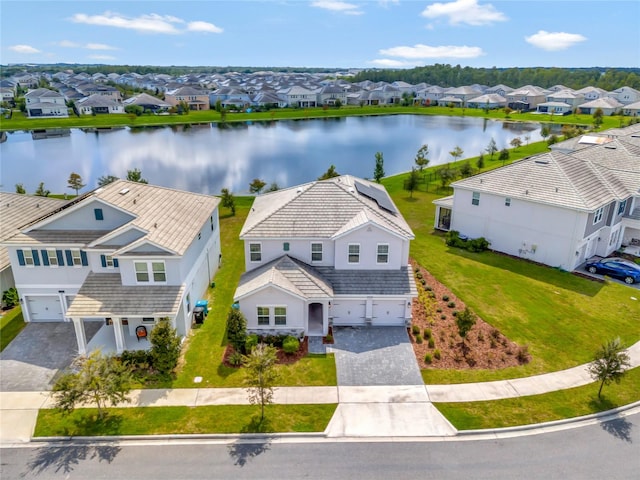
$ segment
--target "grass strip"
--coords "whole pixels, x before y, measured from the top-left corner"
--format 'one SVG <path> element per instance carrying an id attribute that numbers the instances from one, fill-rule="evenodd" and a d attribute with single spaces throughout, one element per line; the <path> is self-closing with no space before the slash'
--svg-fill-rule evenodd
<path id="1" fill-rule="evenodd" d="M 0 317 L 0 351 L 4 350 L 9 343 L 19 334 L 26 325 L 23 318 L 22 312 L 20 307 L 16 307 Z"/>
<path id="2" fill-rule="evenodd" d="M 324 431 L 336 408 L 336 404 L 290 405 L 275 404 L 265 406 L 265 419 L 260 421 L 260 407 L 248 405 L 229 405 L 194 407 L 181 406 L 177 407 L 119 408 L 108 409 L 104 419 L 99 419 L 97 408 L 78 409 L 67 415 L 56 409 L 40 409 L 34 434 L 35 437 L 50 436 L 100 436 L 125 435 L 198 434 L 268 433 L 275 432 L 320 432 Z"/>
<path id="3" fill-rule="evenodd" d="M 434 404 L 443 415 L 459 430 L 500 428 L 532 424 L 577 417 L 601 412 L 626 405 L 640 400 L 640 367 L 628 371 L 620 383 L 605 386 L 601 398 L 597 397 L 599 383 L 597 382 L 584 386 L 538 395 L 492 401 L 451 403 L 438 403 Z"/>

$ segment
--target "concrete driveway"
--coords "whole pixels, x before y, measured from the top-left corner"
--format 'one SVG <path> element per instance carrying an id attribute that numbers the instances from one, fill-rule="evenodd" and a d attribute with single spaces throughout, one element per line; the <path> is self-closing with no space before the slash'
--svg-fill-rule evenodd
<path id="1" fill-rule="evenodd" d="M 73 324 L 69 322 L 53 322 L 49 323 L 29 323 L 11 343 L 0 354 L 0 391 L 6 392 L 17 391 L 43 391 L 52 389 L 52 380 L 58 371 L 69 365 L 77 353 L 77 346 Z M 88 341 L 97 331 L 102 324 L 95 322 L 85 322 L 85 330 Z"/>
<path id="2" fill-rule="evenodd" d="M 339 386 L 411 385 L 420 385 L 424 383 L 420 373 L 409 337 L 405 327 L 333 327 L 334 343 L 330 350 L 334 352 Z"/>

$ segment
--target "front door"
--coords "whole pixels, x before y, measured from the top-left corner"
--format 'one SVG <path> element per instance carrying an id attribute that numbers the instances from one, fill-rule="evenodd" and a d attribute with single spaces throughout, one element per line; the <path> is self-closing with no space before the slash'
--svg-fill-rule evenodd
<path id="1" fill-rule="evenodd" d="M 323 303 L 311 303 L 308 307 L 308 336 L 322 336 L 324 333 L 324 326 Z"/>

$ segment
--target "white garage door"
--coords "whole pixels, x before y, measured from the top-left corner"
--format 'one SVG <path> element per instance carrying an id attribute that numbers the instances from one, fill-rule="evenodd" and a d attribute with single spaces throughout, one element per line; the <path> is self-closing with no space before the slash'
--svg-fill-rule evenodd
<path id="1" fill-rule="evenodd" d="M 404 301 L 400 302 L 395 300 L 393 301 L 374 301 L 373 306 L 373 315 L 372 324 L 380 326 L 403 326 L 405 323 L 404 315 L 405 311 L 405 305 Z"/>
<path id="2" fill-rule="evenodd" d="M 63 321 L 62 309 L 60 304 L 60 300 L 58 296 L 34 296 L 26 298 L 31 322 L 40 322 Z"/>
<path id="3" fill-rule="evenodd" d="M 333 319 L 333 324 L 339 326 L 344 326 L 361 325 L 365 324 L 365 304 L 364 300 L 336 300 L 331 304 L 330 315 Z"/>

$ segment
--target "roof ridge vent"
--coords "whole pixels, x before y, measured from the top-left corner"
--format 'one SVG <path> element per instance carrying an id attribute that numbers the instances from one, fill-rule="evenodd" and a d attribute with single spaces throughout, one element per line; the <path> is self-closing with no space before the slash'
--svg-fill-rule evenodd
<path id="1" fill-rule="evenodd" d="M 603 147 L 606 149 L 614 149 L 618 148 L 614 145 L 612 145 L 608 144 Z"/>
<path id="2" fill-rule="evenodd" d="M 547 164 L 551 163 L 547 160 L 535 160 L 534 162 L 537 164 L 545 165 L 549 165 Z"/>
<path id="3" fill-rule="evenodd" d="M 119 191 L 120 196 L 121 195 L 124 195 L 128 193 L 130 191 L 129 188 L 125 188 Z"/>

